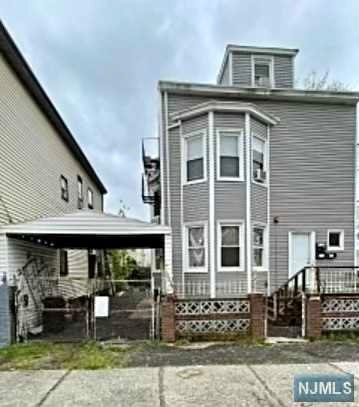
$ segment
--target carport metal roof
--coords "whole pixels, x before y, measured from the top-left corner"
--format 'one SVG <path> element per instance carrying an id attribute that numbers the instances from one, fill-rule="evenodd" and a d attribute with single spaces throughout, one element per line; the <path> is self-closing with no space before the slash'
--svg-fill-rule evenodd
<path id="1" fill-rule="evenodd" d="M 10 224 L 0 228 L 0 233 L 4 233 L 10 237 L 18 238 L 53 247 L 74 248 L 89 248 L 93 249 L 110 248 L 151 248 L 164 247 L 164 236 L 171 234 L 171 228 L 167 226 L 155 224 L 138 220 L 100 212 L 80 210 L 76 212 L 55 217 L 42 218 L 29 222 L 14 224 Z"/>

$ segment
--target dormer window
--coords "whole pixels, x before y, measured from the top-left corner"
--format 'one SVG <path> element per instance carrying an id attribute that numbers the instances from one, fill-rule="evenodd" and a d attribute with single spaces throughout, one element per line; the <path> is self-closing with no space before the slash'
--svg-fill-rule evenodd
<path id="1" fill-rule="evenodd" d="M 252 85 L 260 87 L 273 87 L 273 58 L 269 57 L 252 57 Z"/>

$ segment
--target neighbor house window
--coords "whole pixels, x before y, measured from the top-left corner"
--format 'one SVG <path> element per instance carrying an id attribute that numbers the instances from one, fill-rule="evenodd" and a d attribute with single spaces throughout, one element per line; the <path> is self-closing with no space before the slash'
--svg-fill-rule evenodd
<path id="1" fill-rule="evenodd" d="M 67 276 L 68 274 L 68 254 L 67 250 L 60 249 L 60 276 Z"/>
<path id="2" fill-rule="evenodd" d="M 219 131 L 217 139 L 217 147 L 218 155 L 217 153 L 218 167 L 217 165 L 218 177 L 220 179 L 237 180 L 242 178 L 241 170 L 241 166 L 243 161 L 243 157 L 241 155 L 241 144 L 242 136 L 241 131 L 236 132 L 230 131 Z"/>
<path id="3" fill-rule="evenodd" d="M 78 209 L 82 209 L 83 207 L 83 182 L 81 177 L 79 175 L 77 178 L 78 196 Z"/>
<path id="4" fill-rule="evenodd" d="M 331 251 L 339 251 L 344 250 L 344 231 L 342 230 L 328 230 L 327 241 L 327 249 Z"/>
<path id="5" fill-rule="evenodd" d="M 191 135 L 185 138 L 185 154 L 186 182 L 190 182 L 202 180 L 204 179 L 204 137 L 202 133 L 199 134 Z"/>
<path id="6" fill-rule="evenodd" d="M 265 267 L 265 227 L 255 226 L 253 229 L 253 264 L 254 268 L 260 269 Z"/>
<path id="7" fill-rule="evenodd" d="M 272 58 L 258 57 L 254 57 L 252 61 L 253 82 L 253 86 L 268 87 L 272 86 L 273 80 L 272 76 L 273 66 L 273 62 Z"/>
<path id="8" fill-rule="evenodd" d="M 66 201 L 68 202 L 69 201 L 69 197 L 68 180 L 62 175 L 61 174 L 60 180 L 61 194 L 61 198 Z"/>
<path id="9" fill-rule="evenodd" d="M 266 179 L 266 141 L 256 136 L 252 136 L 252 162 L 253 178 L 256 182 L 265 183 Z"/>
<path id="10" fill-rule="evenodd" d="M 243 247 L 242 247 L 242 226 L 239 224 L 219 224 L 219 269 L 223 271 L 235 271 L 243 267 L 241 259 Z"/>
<path id="11" fill-rule="evenodd" d="M 187 226 L 187 259 L 188 271 L 200 272 L 201 271 L 206 271 L 206 248 L 205 225 L 196 225 L 194 226 Z"/>
<path id="12" fill-rule="evenodd" d="M 88 188 L 88 208 L 93 209 L 94 205 L 93 200 L 93 192 L 91 188 Z"/>

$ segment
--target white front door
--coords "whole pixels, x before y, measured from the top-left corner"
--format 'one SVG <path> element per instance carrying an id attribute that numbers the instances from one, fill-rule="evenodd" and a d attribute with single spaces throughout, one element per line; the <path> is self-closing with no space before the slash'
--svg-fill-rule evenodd
<path id="1" fill-rule="evenodd" d="M 289 236 L 289 277 L 290 277 L 306 266 L 311 266 L 313 263 L 314 248 L 314 244 L 313 233 L 310 232 L 306 233 L 300 233 L 292 232 Z"/>

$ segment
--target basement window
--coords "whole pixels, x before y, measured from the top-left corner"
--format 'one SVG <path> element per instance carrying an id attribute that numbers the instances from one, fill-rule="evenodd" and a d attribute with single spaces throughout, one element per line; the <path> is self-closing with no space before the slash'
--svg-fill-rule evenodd
<path id="1" fill-rule="evenodd" d="M 330 251 L 343 251 L 344 249 L 344 231 L 342 230 L 328 230 L 327 239 L 327 249 Z"/>

